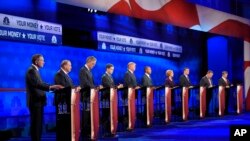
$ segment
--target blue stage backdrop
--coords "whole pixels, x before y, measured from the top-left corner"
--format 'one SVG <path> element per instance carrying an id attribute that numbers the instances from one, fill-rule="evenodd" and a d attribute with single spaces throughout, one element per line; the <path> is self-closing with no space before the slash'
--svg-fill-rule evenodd
<path id="1" fill-rule="evenodd" d="M 138 82 L 141 83 L 141 78 L 144 73 L 143 68 L 147 65 L 151 66 L 153 71 L 152 76 L 155 85 L 160 85 L 164 84 L 165 78 L 165 71 L 168 69 L 173 69 L 175 73 L 174 81 L 178 84 L 178 79 L 181 74 L 184 67 L 190 67 L 190 79 L 194 85 L 199 84 L 200 78 L 206 74 L 208 62 L 213 61 L 217 59 L 207 60 L 207 46 L 212 46 L 211 53 L 217 54 L 217 48 L 221 47 L 213 45 L 224 43 L 224 40 L 209 40 L 207 45 L 207 33 L 200 32 L 173 26 L 174 25 L 165 25 L 151 21 L 145 20 L 141 20 L 119 15 L 108 14 L 104 13 L 92 14 L 88 13 L 86 9 L 79 8 L 57 4 L 53 1 L 49 0 L 32 1 L 28 0 L 22 0 L 16 3 L 0 1 L 0 13 L 8 14 L 58 23 L 63 25 L 63 46 L 54 46 L 35 44 L 7 41 L 0 41 L 0 64 L 1 68 L 0 75 L 0 88 L 25 88 L 25 72 L 31 64 L 31 58 L 33 54 L 40 53 L 44 55 L 45 59 L 45 66 L 40 70 L 43 80 L 49 83 L 53 83 L 54 74 L 60 69 L 60 62 L 64 59 L 68 59 L 72 61 L 73 68 L 70 74 L 76 86 L 80 83 L 78 77 L 80 68 L 84 65 L 87 56 L 93 55 L 98 59 L 97 64 L 93 71 L 96 86 L 100 84 L 101 77 L 105 70 L 105 65 L 112 62 L 115 66 L 114 78 L 117 83 L 123 83 L 123 79 L 127 66 L 128 62 L 133 61 L 137 64 L 136 75 Z M 176 44 L 183 47 L 182 57 L 178 60 L 169 60 L 162 58 L 147 56 L 97 51 L 95 46 L 90 47 L 81 41 L 89 41 L 89 36 L 85 34 L 93 31 L 101 31 L 154 40 Z M 6 117 L 28 115 L 28 111 L 26 107 L 26 97 L 25 92 L 0 92 L 0 117 Z M 226 39 L 227 45 L 223 48 L 229 48 L 227 54 L 231 61 L 227 62 L 228 66 L 222 68 L 236 74 L 237 81 L 243 80 L 243 70 L 237 68 L 243 65 L 243 50 L 237 53 L 238 49 L 243 49 L 242 44 L 232 38 L 221 37 Z M 46 106 L 45 113 L 53 113 L 55 110 L 53 106 L 53 94 L 48 93 L 48 105 Z M 214 70 L 216 74 L 221 73 L 219 68 Z M 6 124 L 0 124 L 0 130 Z M 225 63 L 221 62 L 217 66 L 221 66 Z M 232 64 L 238 64 L 236 67 L 232 67 Z M 74 40 L 79 37 L 83 40 Z"/>
<path id="2" fill-rule="evenodd" d="M 178 62 L 167 60 L 163 58 L 157 58 L 145 56 L 139 56 L 127 54 L 121 54 L 106 52 L 99 52 L 94 50 L 75 48 L 64 46 L 52 46 L 33 44 L 23 43 L 4 41 L 0 41 L 0 47 L 1 45 L 0 54 L 0 64 L 1 68 L 0 75 L 0 88 L 25 88 L 25 73 L 27 69 L 31 64 L 31 59 L 32 55 L 36 53 L 40 53 L 44 55 L 45 61 L 45 66 L 40 71 L 42 77 L 45 82 L 52 84 L 55 73 L 59 70 L 60 66 L 60 62 L 64 59 L 68 59 L 72 61 L 73 68 L 70 75 L 77 86 L 79 83 L 79 71 L 81 67 L 85 64 L 85 60 L 87 56 L 91 55 L 96 56 L 98 61 L 93 71 L 96 86 L 101 84 L 101 77 L 105 70 L 105 65 L 108 63 L 113 63 L 115 67 L 115 71 L 113 76 L 117 84 L 118 83 L 123 83 L 123 78 L 129 61 L 133 61 L 137 64 L 137 68 L 135 73 L 138 81 L 140 83 L 142 75 L 145 74 L 143 70 L 144 66 L 148 65 L 152 67 L 153 71 L 152 77 L 156 85 L 163 85 L 165 78 L 165 69 L 173 69 L 178 74 L 179 69 L 178 66 Z M 25 93 L 20 92 L 16 93 L 6 93 L 2 92 L 0 99 L 0 116 L 21 115 L 28 113 L 25 107 L 26 100 Z M 48 101 L 48 106 L 52 106 L 53 97 L 52 94 L 49 94 Z M 46 108 L 46 112 L 52 112 L 55 110 L 51 107 L 47 109 Z"/>

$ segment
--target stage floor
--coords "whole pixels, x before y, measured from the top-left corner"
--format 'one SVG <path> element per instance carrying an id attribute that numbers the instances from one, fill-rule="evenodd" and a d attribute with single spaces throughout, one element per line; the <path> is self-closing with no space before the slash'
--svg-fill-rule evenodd
<path id="1" fill-rule="evenodd" d="M 250 125 L 250 113 L 246 113 L 239 115 L 230 115 L 222 117 L 212 117 L 199 120 L 193 120 L 182 122 L 174 122 L 164 125 L 156 125 L 150 128 L 142 128 L 136 129 L 131 132 L 118 132 L 118 138 L 102 138 L 99 140 L 108 140 L 106 141 L 114 140 L 118 140 L 141 141 L 139 140 L 148 141 L 162 140 L 175 141 L 209 141 L 213 140 L 228 141 L 229 139 L 229 126 L 233 124 L 242 124 L 246 125 L 246 124 Z M 42 141 L 55 141 L 55 133 L 51 133 L 42 135 Z M 27 141 L 31 140 L 27 137 L 23 137 L 21 138 L 13 138 L 9 141 Z"/>

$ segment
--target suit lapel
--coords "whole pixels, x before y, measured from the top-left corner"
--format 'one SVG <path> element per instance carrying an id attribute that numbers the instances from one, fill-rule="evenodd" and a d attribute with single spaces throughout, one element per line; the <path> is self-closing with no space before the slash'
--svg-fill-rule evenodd
<path id="1" fill-rule="evenodd" d="M 33 65 L 32 68 L 36 73 L 37 77 L 39 81 L 43 81 L 41 79 L 40 73 Z"/>
<path id="2" fill-rule="evenodd" d="M 60 69 L 60 73 L 65 77 L 67 83 L 71 86 L 73 86 L 73 81 L 72 80 L 69 76 L 69 75 L 65 73 L 61 70 Z"/>
<path id="3" fill-rule="evenodd" d="M 85 67 L 87 66 L 84 66 L 88 74 L 89 78 L 92 84 L 93 83 L 94 85 L 94 81 L 92 73 L 88 68 Z"/>

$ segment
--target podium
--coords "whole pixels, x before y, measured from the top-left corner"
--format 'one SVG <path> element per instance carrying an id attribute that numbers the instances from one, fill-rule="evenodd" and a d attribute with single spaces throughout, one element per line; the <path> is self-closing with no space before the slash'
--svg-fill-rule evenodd
<path id="1" fill-rule="evenodd" d="M 237 93 L 237 114 L 238 114 L 242 113 L 243 107 L 243 86 L 241 85 L 237 85 L 236 91 Z"/>
<path id="2" fill-rule="evenodd" d="M 219 86 L 219 96 L 218 94 L 219 100 L 219 116 L 223 116 L 224 115 L 225 107 L 225 95 L 226 91 L 225 93 L 226 90 L 224 89 L 232 89 L 232 87 L 226 88 L 222 86 Z M 243 86 L 239 85 L 237 85 L 236 88 L 236 97 L 237 103 L 237 107 L 236 111 L 238 115 L 239 114 L 242 112 L 243 108 Z M 229 92 L 228 94 L 230 94 Z"/>
<path id="3" fill-rule="evenodd" d="M 189 97 L 188 99 L 189 95 L 188 97 L 189 93 L 189 88 L 187 87 L 183 87 L 182 90 L 182 117 L 184 121 L 187 120 L 189 112 L 189 103 L 188 105 Z"/>
<path id="4" fill-rule="evenodd" d="M 151 126 L 153 121 L 154 111 L 154 109 L 153 96 L 154 98 L 153 94 L 153 90 L 154 92 L 153 88 L 149 87 L 147 87 L 146 90 L 146 109 L 147 115 L 146 113 L 147 117 L 147 121 L 146 119 L 147 123 L 147 126 Z"/>
<path id="5" fill-rule="evenodd" d="M 166 123 L 170 122 L 171 118 L 172 104 L 171 99 L 172 91 L 170 87 L 165 87 L 165 121 Z"/>
<path id="6" fill-rule="evenodd" d="M 108 111 L 102 111 L 104 112 L 108 112 L 104 114 L 106 115 L 103 114 L 105 113 L 102 113 L 102 119 L 111 121 L 107 123 L 109 123 L 109 125 L 104 125 L 105 127 L 109 126 L 110 128 L 105 130 L 110 130 L 109 132 L 113 135 L 115 135 L 117 130 L 118 122 L 118 102 L 117 89 L 115 88 L 108 88 L 110 87 L 99 90 L 103 93 L 101 93 L 102 97 L 104 97 L 106 98 L 103 98 L 104 102 L 109 102 L 109 104 Z M 108 117 L 103 117 L 105 116 L 110 116 Z M 109 101 L 104 101 L 107 100 Z M 106 106 L 105 108 L 107 108 Z"/>
<path id="7" fill-rule="evenodd" d="M 206 87 L 201 86 L 200 89 L 199 95 L 200 103 L 200 118 L 204 118 L 206 116 L 206 112 L 207 114 L 209 110 L 209 105 L 211 101 L 213 94 L 214 90 L 218 88 L 217 86 L 213 86 L 208 88 Z"/>
<path id="8" fill-rule="evenodd" d="M 111 134 L 116 134 L 117 127 L 118 121 L 118 105 L 117 101 L 118 97 L 117 94 L 117 89 L 113 88 L 110 88 L 110 124 Z"/>
<path id="9" fill-rule="evenodd" d="M 204 118 L 205 117 L 206 109 L 207 108 L 206 105 L 206 93 L 207 95 L 206 91 L 206 87 L 200 87 L 200 118 Z"/>
<path id="10" fill-rule="evenodd" d="M 219 109 L 218 114 L 219 116 L 223 116 L 225 111 L 225 97 L 226 89 L 225 91 L 226 88 L 224 86 L 219 86 L 218 90 L 219 88 L 218 93 L 218 97 Z M 227 88 L 227 90 L 228 89 L 230 88 Z"/>
<path id="11" fill-rule="evenodd" d="M 91 139 L 94 140 L 98 138 L 99 124 L 99 103 L 98 94 L 98 90 L 94 89 L 91 89 L 90 92 L 90 114 L 91 124 L 90 122 L 91 126 Z M 82 122 L 84 122 L 83 120 Z"/>
<path id="12" fill-rule="evenodd" d="M 75 91 L 76 90 L 72 89 L 71 96 L 71 112 L 72 110 L 71 117 L 71 141 L 78 141 L 80 137 L 80 131 L 81 133 L 80 126 L 80 94 L 79 92 L 75 92 Z"/>
<path id="13" fill-rule="evenodd" d="M 80 137 L 80 94 L 79 92 L 75 92 L 75 90 L 70 88 L 71 87 L 68 87 L 61 90 L 56 91 L 55 99 L 56 111 L 56 140 L 59 141 L 78 141 Z"/>
<path id="14" fill-rule="evenodd" d="M 90 136 L 91 140 L 95 140 L 98 138 L 99 128 L 99 105 L 98 90 L 97 90 L 94 88 L 88 89 L 90 88 L 88 88 L 81 89 L 82 94 L 83 98 L 83 111 L 82 126 L 83 124 L 82 130 L 82 134 L 86 134 L 84 132 L 88 133 L 90 132 Z M 87 125 L 90 125 L 90 131 L 89 131 L 85 131 L 89 129 L 84 128 L 89 126 Z M 89 121 L 85 121 L 84 118 L 89 119 L 90 119 Z M 89 122 L 91 123 L 88 123 Z"/>
<path id="15" fill-rule="evenodd" d="M 134 129 L 136 119 L 136 115 L 135 102 L 135 89 L 133 88 L 128 88 L 128 129 L 130 130 Z"/>

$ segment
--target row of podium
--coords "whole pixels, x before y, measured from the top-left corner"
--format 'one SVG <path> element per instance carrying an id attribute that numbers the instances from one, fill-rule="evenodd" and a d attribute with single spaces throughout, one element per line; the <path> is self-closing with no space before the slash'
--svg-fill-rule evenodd
<path id="1" fill-rule="evenodd" d="M 56 107 L 58 107 L 56 116 L 57 120 L 57 140 L 66 140 L 79 141 L 81 133 L 86 131 L 81 131 L 81 126 L 83 121 L 81 121 L 81 92 L 77 92 L 73 89 L 69 88 L 64 88 L 57 97 Z M 172 97 L 174 89 L 181 89 L 181 101 L 182 105 L 181 112 L 183 120 L 188 120 L 189 110 L 189 91 L 193 88 L 182 87 L 178 87 L 172 88 L 163 86 L 156 88 L 150 87 L 140 88 L 144 90 L 143 91 L 145 99 L 145 110 L 146 125 L 150 127 L 153 123 L 154 115 L 154 92 L 160 89 L 164 91 L 165 115 L 165 122 L 167 123 L 171 121 L 172 109 Z M 120 89 L 112 88 L 108 88 L 109 92 L 109 106 L 110 134 L 116 134 L 117 130 L 119 113 L 118 104 L 118 91 L 122 91 L 126 90 L 127 95 L 126 100 L 127 113 L 126 115 L 128 120 L 127 129 L 133 130 L 135 127 L 137 115 L 136 105 L 137 91 L 133 88 L 124 88 Z M 100 100 L 99 96 L 103 92 L 95 89 L 90 89 L 90 98 L 88 107 L 90 112 L 90 123 L 86 124 L 90 124 L 90 137 L 93 141 L 98 138 L 100 122 Z M 199 91 L 199 113 L 200 118 L 204 118 L 207 109 L 206 104 L 206 96 L 208 88 L 198 87 Z M 223 117 L 225 109 L 225 96 L 227 88 L 218 85 L 218 115 Z M 230 89 L 235 89 L 236 93 L 237 109 L 236 113 L 240 114 L 243 109 L 243 88 L 241 85 L 237 85 L 237 86 Z M 59 105 L 66 102 L 66 111 L 62 112 L 61 105 Z"/>

